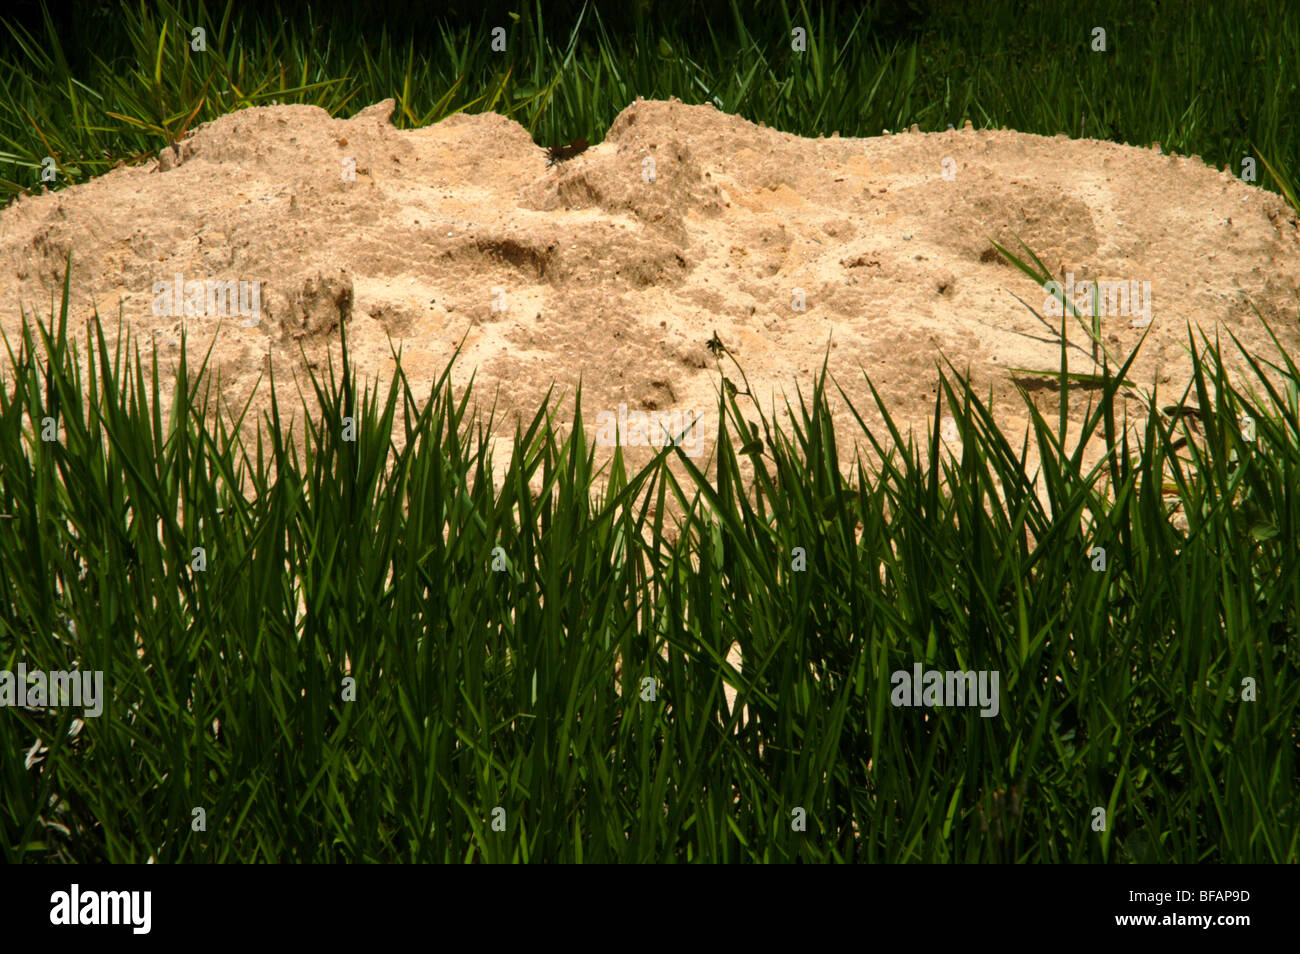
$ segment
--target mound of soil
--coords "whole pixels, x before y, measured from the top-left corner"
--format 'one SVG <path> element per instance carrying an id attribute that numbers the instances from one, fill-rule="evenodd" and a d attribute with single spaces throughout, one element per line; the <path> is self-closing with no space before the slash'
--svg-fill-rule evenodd
<path id="1" fill-rule="evenodd" d="M 970 129 L 864 138 L 797 138 L 700 105 L 638 100 L 620 114 L 603 142 L 553 167 L 522 126 L 497 114 L 457 115 L 421 130 L 395 130 L 390 99 L 341 120 L 311 106 L 272 106 L 224 115 L 143 166 L 123 166 L 85 185 L 14 202 L 0 216 L 0 325 L 13 343 L 24 310 L 45 321 L 71 249 L 74 328 L 97 311 L 111 341 L 120 315 L 136 342 L 155 342 L 173 376 L 183 327 L 196 359 L 208 351 L 224 397 L 239 408 L 273 365 L 282 408 L 297 408 L 305 364 L 323 370 L 345 324 L 352 362 L 363 378 L 388 382 L 394 346 L 419 397 L 461 345 L 455 383 L 474 375 L 477 395 L 530 417 L 553 384 L 565 396 L 557 419 L 572 421 L 572 396 L 582 382 L 584 421 L 596 437 L 598 413 L 677 412 L 702 419 L 704 453 L 715 430 L 719 377 L 708 343 L 716 335 L 739 360 L 763 408 L 809 386 L 824 360 L 869 423 L 878 422 L 868 377 L 901 426 L 923 428 L 934 413 L 938 362 L 944 357 L 993 395 L 1008 432 L 1027 421 L 1012 381 L 1026 369 L 1056 370 L 1059 341 L 1025 306 L 1043 311 L 1045 291 L 994 253 L 992 240 L 1019 251 L 1018 236 L 1075 292 L 1083 281 L 1136 283 L 1128 312 L 1100 318 L 1109 353 L 1123 357 L 1149 332 L 1130 378 L 1176 401 L 1189 380 L 1188 325 L 1230 330 L 1259 355 L 1273 353 L 1256 307 L 1290 348 L 1297 344 L 1300 243 L 1294 214 L 1279 197 L 1191 158 L 1112 143 Z M 1090 346 L 1072 326 L 1071 370 L 1091 372 Z M 856 426 L 840 405 L 837 419 L 851 448 Z M 269 407 L 269 384 L 261 382 L 253 410 Z M 245 290 L 246 315 L 229 304 Z"/>

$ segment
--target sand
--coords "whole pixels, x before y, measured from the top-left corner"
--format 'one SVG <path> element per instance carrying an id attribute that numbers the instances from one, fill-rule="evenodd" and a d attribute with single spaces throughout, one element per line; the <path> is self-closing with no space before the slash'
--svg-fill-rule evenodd
<path id="1" fill-rule="evenodd" d="M 572 422 L 572 397 L 581 381 L 588 436 L 597 437 L 597 417 L 641 412 L 701 419 L 699 451 L 706 456 L 714 434 L 719 376 L 708 342 L 716 335 L 739 360 L 762 407 L 809 388 L 824 359 L 870 425 L 880 423 L 865 380 L 869 377 L 904 430 L 933 423 L 938 363 L 944 358 L 971 375 L 1010 433 L 1027 421 L 1012 369 L 1057 369 L 1059 341 L 1020 300 L 1043 311 L 1044 289 L 995 255 L 991 243 L 1027 242 L 1060 279 L 1136 282 L 1149 291 L 1150 308 L 1100 318 L 1107 349 L 1124 356 L 1148 333 L 1130 379 L 1175 402 L 1188 384 L 1188 323 L 1211 334 L 1228 328 L 1258 355 L 1273 354 L 1256 307 L 1291 349 L 1299 340 L 1300 248 L 1295 214 L 1279 197 L 1192 157 L 1164 156 L 1158 148 L 969 128 L 938 133 L 807 139 L 765 128 L 705 105 L 639 100 L 620 113 L 603 142 L 554 167 L 520 124 L 495 114 L 456 115 L 419 130 L 394 129 L 391 99 L 339 120 L 312 106 L 283 105 L 238 111 L 201 127 L 159 159 L 117 168 L 89 183 L 16 201 L 0 215 L 0 325 L 13 343 L 24 309 L 45 320 L 71 250 L 74 329 L 98 312 L 111 341 L 120 315 L 135 341 L 158 344 L 165 374 L 173 376 L 183 327 L 198 358 L 211 347 L 224 398 L 239 407 L 273 365 L 283 407 L 297 407 L 306 365 L 323 371 L 346 325 L 352 362 L 364 381 L 388 382 L 395 346 L 421 399 L 462 342 L 455 383 L 474 375 L 480 399 L 498 398 L 498 414 L 531 416 L 554 384 L 560 422 Z M 245 282 L 255 316 L 165 313 L 185 298 L 155 289 L 183 282 Z M 1092 371 L 1090 348 L 1075 326 L 1070 369 Z M 857 426 L 836 397 L 836 422 L 850 450 Z M 265 380 L 253 401 L 254 412 L 270 406 Z M 1044 387 L 1035 396 L 1055 408 L 1056 395 Z M 641 446 L 630 453 L 634 465 L 655 449 Z M 1089 396 L 1081 392 L 1071 414 L 1081 416 Z"/>

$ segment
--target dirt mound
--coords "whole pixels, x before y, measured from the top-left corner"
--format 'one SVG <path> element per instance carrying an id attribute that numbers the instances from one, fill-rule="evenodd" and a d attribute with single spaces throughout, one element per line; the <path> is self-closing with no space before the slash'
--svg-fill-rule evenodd
<path id="1" fill-rule="evenodd" d="M 996 395 L 1009 427 L 1025 423 L 1007 368 L 1056 368 L 1057 340 L 1018 300 L 1042 310 L 1045 291 L 995 255 L 990 239 L 1014 247 L 1020 235 L 1065 282 L 1109 281 L 1113 305 L 1101 325 L 1110 352 L 1127 355 L 1150 322 L 1150 335 L 1131 376 L 1176 400 L 1188 377 L 1185 324 L 1225 325 L 1261 354 L 1272 350 L 1250 306 L 1258 307 L 1290 347 L 1296 345 L 1300 251 L 1295 216 L 1278 197 L 1191 159 L 1111 143 L 967 129 L 860 139 L 795 137 L 701 106 L 637 100 L 619 115 L 604 142 L 552 168 L 522 126 L 495 114 L 457 115 L 422 130 L 397 131 L 387 100 L 342 120 L 307 105 L 250 109 L 221 117 L 144 166 L 119 168 L 85 185 L 16 202 L 0 215 L 0 323 L 13 341 L 24 307 L 43 319 L 73 251 L 73 317 L 87 319 L 96 304 L 110 333 L 120 310 L 136 341 L 154 340 L 173 367 L 182 326 L 200 355 L 215 341 L 212 364 L 226 397 L 239 406 L 273 364 L 284 407 L 299 405 L 292 371 L 323 364 L 346 323 L 354 366 L 363 375 L 388 380 L 393 336 L 411 382 L 432 381 L 464 339 L 457 384 L 477 370 L 476 387 L 507 411 L 533 412 L 553 382 L 570 397 L 582 380 L 585 418 L 595 437 L 598 413 L 681 412 L 701 418 L 706 438 L 714 429 L 717 379 L 707 344 L 715 332 L 741 362 L 761 403 L 807 385 L 825 357 L 868 421 L 877 420 L 860 366 L 904 425 L 924 426 L 934 407 L 935 364 L 941 353 Z M 1090 371 L 1084 350 L 1075 350 L 1072 369 Z M 270 404 L 265 381 L 253 408 Z"/>

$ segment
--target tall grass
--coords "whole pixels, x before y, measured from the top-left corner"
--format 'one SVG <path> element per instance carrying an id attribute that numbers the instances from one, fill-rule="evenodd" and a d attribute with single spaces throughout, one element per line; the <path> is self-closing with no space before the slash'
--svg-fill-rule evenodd
<path id="1" fill-rule="evenodd" d="M 0 851 L 6 861 L 1179 861 L 1300 861 L 1297 761 L 1300 434 L 1295 363 L 1247 355 L 1257 387 L 1240 389 L 1224 373 L 1219 342 L 1194 339 L 1196 430 L 1152 406 L 1137 440 L 1116 416 L 1120 372 L 1105 370 L 1085 432 L 1072 443 L 1029 402 L 1043 485 L 1026 476 L 1026 457 L 965 380 L 942 373 L 940 396 L 963 436 L 959 456 L 895 430 L 860 428 L 880 463 L 843 472 L 825 369 L 784 430 L 726 388 L 712 477 L 673 446 L 632 474 L 618 452 L 602 466 L 579 418 L 563 432 L 545 407 L 516 428 L 504 479 L 493 480 L 492 419 L 472 418 L 444 372 L 427 395 L 416 394 L 397 366 L 386 400 L 358 386 L 347 360 L 313 383 L 321 411 L 291 435 L 274 398 L 251 443 L 213 411 L 202 367 L 191 379 L 184 354 L 170 416 L 162 415 L 158 365 L 127 345 L 110 348 L 96 321 L 81 340 L 67 328 L 67 284 L 61 310 L 8 345 L 13 364 L 0 386 L 0 669 L 103 670 L 109 700 L 98 719 L 67 709 L 0 708 Z M 927 669 L 998 670 L 1001 710 L 893 707 L 890 674 L 921 662 Z M 1083 467 L 1081 445 L 1100 432 L 1112 450 L 1096 468 Z M 744 652 L 739 671 L 725 661 L 733 644 Z"/>
<path id="2" fill-rule="evenodd" d="M 939 401 L 963 438 L 955 457 L 936 433 L 901 434 L 877 395 L 883 430 L 856 417 L 866 449 L 846 475 L 831 410 L 838 388 L 824 370 L 783 428 L 723 382 L 716 457 L 704 467 L 670 446 L 637 472 L 596 452 L 580 419 L 562 430 L 546 404 L 514 430 L 503 478 L 490 449 L 502 428 L 443 376 L 419 395 L 398 367 L 386 392 L 358 387 L 342 341 L 342 368 L 311 379 L 317 407 L 293 434 L 275 399 L 249 439 L 244 408 L 218 414 L 203 366 L 191 376 L 183 343 L 175 395 L 165 415 L 158 364 L 90 323 L 82 340 L 69 327 L 65 299 L 47 323 L 26 323 L 0 379 L 0 669 L 103 671 L 109 697 L 101 717 L 61 708 L 0 707 L 0 853 L 6 861 L 1260 861 L 1300 861 L 1297 831 L 1300 373 L 1288 355 L 1241 354 L 1254 379 L 1230 381 L 1221 343 L 1189 334 L 1195 378 L 1172 408 L 1153 393 L 1135 430 L 1115 398 L 1133 358 L 1108 355 L 1092 327 L 1092 374 L 1069 374 L 1063 318 L 1059 417 L 1047 419 L 1026 395 L 1033 440 L 1002 433 L 993 409 L 956 372 L 941 373 Z M 908 36 L 880 35 L 874 7 L 732 4 L 730 17 L 699 23 L 635 14 L 623 33 L 591 6 L 561 24 L 529 5 L 507 21 L 508 53 L 492 53 L 487 21 L 421 33 L 166 0 L 98 20 L 0 32 L 0 196 L 38 189 L 42 159 L 55 159 L 55 188 L 144 157 L 225 111 L 272 102 L 313 103 L 338 116 L 393 95 L 403 129 L 461 111 L 498 110 L 544 141 L 596 140 L 632 98 L 678 96 L 804 135 L 973 123 L 1149 143 L 1233 165 L 1254 154 L 1294 205 L 1288 158 L 1296 155 L 1300 30 L 1286 5 L 1036 4 L 935 3 L 937 15 Z M 893 707 L 890 675 L 912 668 L 998 671 L 1001 710 Z M 1082 432 L 1066 436 L 1069 394 L 1082 386 L 1095 397 Z M 808 51 L 791 52 L 790 30 L 808 27 Z M 1108 53 L 1088 49 L 1095 26 L 1108 29 Z M 193 26 L 206 27 L 208 51 L 190 50 Z M 1084 448 L 1100 440 L 1109 452 L 1088 467 Z"/>

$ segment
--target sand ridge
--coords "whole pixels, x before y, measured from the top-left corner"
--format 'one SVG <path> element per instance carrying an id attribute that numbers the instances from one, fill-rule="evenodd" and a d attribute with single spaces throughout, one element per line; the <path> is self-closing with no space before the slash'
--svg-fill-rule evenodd
<path id="1" fill-rule="evenodd" d="M 1231 328 L 1254 352 L 1273 354 L 1253 305 L 1291 347 L 1299 343 L 1300 246 L 1295 215 L 1279 197 L 1192 158 L 1111 143 L 971 128 L 864 138 L 803 138 L 760 126 L 706 105 L 637 100 L 619 114 L 603 142 L 552 168 L 522 125 L 496 114 L 456 115 L 422 129 L 397 131 L 389 99 L 342 120 L 312 106 L 286 105 L 241 110 L 204 125 L 159 160 L 118 168 L 86 184 L 17 201 L 0 214 L 0 325 L 14 342 L 23 307 L 45 319 L 71 249 L 74 329 L 98 307 L 106 332 L 116 329 L 119 309 L 137 342 L 157 341 L 165 368 L 174 369 L 182 326 L 200 358 L 210 346 L 225 398 L 242 407 L 259 376 L 275 366 L 282 407 L 298 407 L 304 361 L 322 370 L 346 323 L 352 362 L 363 378 L 386 382 L 393 368 L 389 337 L 402 349 L 404 369 L 421 397 L 463 340 L 456 383 L 475 375 L 479 397 L 530 418 L 552 384 L 571 398 L 581 380 L 585 420 L 593 435 L 599 411 L 685 412 L 698 416 L 712 440 L 719 379 L 707 344 L 715 333 L 739 360 L 764 407 L 810 385 L 824 358 L 869 424 L 878 420 L 863 370 L 903 427 L 924 428 L 934 413 L 936 366 L 941 354 L 993 394 L 1010 430 L 1026 420 L 1008 368 L 1056 369 L 1059 343 L 1016 297 L 1042 309 L 1044 291 L 993 253 L 990 238 L 1014 249 L 1017 234 L 1061 277 L 1150 282 L 1151 332 L 1130 377 L 1176 400 L 1187 382 L 1186 324 Z M 155 283 L 183 280 L 258 282 L 259 322 L 246 327 L 237 316 L 154 316 Z M 1128 316 L 1101 318 L 1108 349 L 1125 356 L 1144 333 Z M 1090 372 L 1086 349 L 1075 349 L 1071 370 Z M 856 425 L 842 409 L 835 419 L 850 442 Z M 270 406 L 264 381 L 253 410 Z"/>

